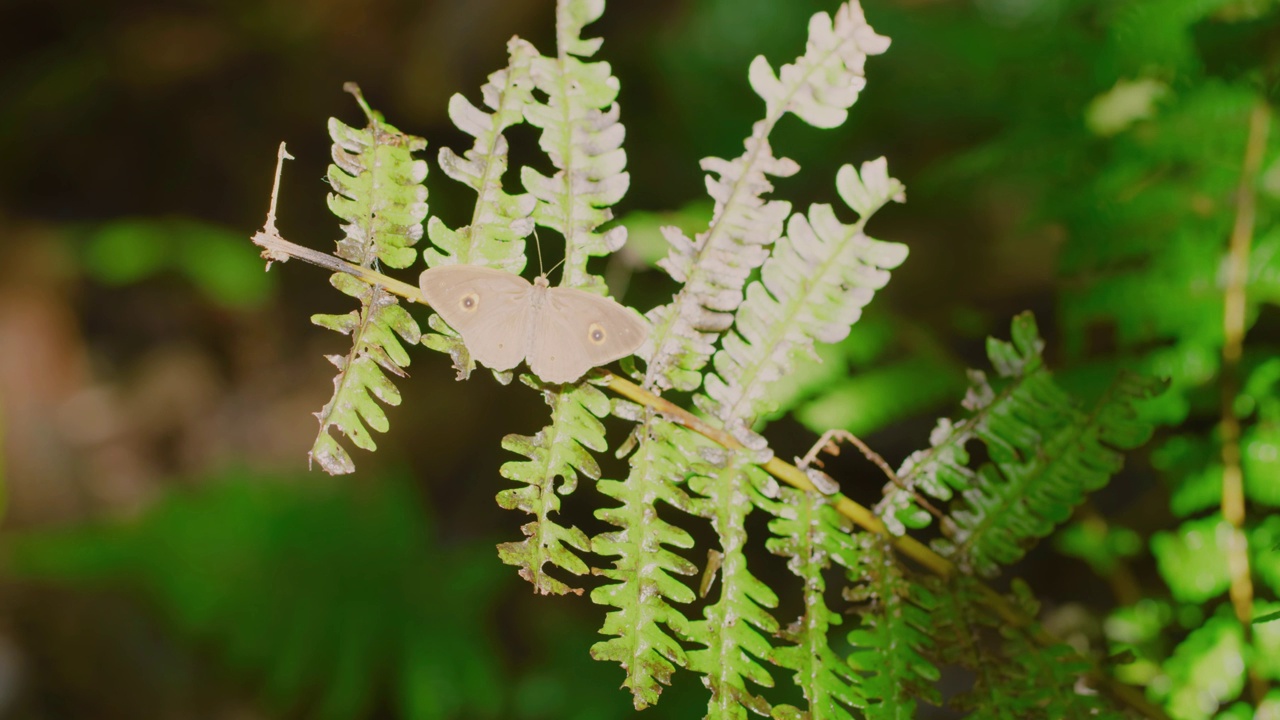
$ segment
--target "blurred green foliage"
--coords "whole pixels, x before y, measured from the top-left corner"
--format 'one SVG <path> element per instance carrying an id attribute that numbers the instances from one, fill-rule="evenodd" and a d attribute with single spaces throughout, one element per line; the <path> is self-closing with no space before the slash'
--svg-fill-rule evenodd
<path id="1" fill-rule="evenodd" d="M 176 633 L 209 642 L 234 676 L 247 680 L 276 709 L 318 718 L 364 717 L 382 705 L 407 718 L 487 717 L 594 720 L 629 716 L 629 701 L 617 691 L 612 668 L 589 660 L 590 628 L 577 618 L 552 607 L 534 623 L 514 623 L 502 617 L 513 583 L 494 558 L 491 541 L 442 544 L 421 499 L 402 478 L 365 478 L 359 483 L 332 482 L 310 476 L 268 477 L 237 470 L 203 482 L 198 489 L 173 493 L 136 522 L 9 535 L 6 553 L 8 575 L 26 580 L 109 587 L 140 595 L 160 611 Z M 532 657 L 504 659 L 501 632 L 516 633 L 504 642 L 528 647 Z M 676 695 L 671 707 L 696 705 L 697 695 Z"/>
<path id="2" fill-rule="evenodd" d="M 234 309 L 254 308 L 265 302 L 273 290 L 276 276 L 262 272 L 263 260 L 245 251 L 243 232 L 193 219 L 175 217 L 171 218 L 123 218 L 106 221 L 87 231 L 80 260 L 85 273 L 92 279 L 109 286 L 122 286 L 140 282 L 165 273 L 173 273 L 191 283 L 202 296 L 215 304 Z"/>
<path id="3" fill-rule="evenodd" d="M 75 583 L 108 583 L 142 593 L 168 616 L 177 631 L 213 642 L 233 671 L 253 681 L 276 706 L 287 709 L 306 697 L 315 697 L 314 717 L 341 718 L 365 715 L 385 686 L 404 717 L 499 717 L 503 696 L 492 622 L 502 575 L 487 544 L 439 548 L 420 500 L 401 480 L 365 485 L 330 483 L 307 476 L 283 479 L 237 472 L 207 481 L 197 490 L 172 494 L 135 523 L 30 533 L 10 538 L 9 571 L 17 577 Z"/>

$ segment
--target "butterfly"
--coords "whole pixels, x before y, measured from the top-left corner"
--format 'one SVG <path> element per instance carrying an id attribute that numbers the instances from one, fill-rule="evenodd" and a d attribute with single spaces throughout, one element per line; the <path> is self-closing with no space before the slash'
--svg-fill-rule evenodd
<path id="1" fill-rule="evenodd" d="M 435 311 L 460 334 L 473 359 L 496 371 L 509 371 L 525 359 L 533 373 L 545 382 L 557 384 L 574 382 L 590 369 L 630 355 L 648 338 L 649 326 L 639 315 L 611 299 L 574 288 L 550 287 L 544 275 L 531 282 L 516 274 L 486 267 L 466 265 L 443 265 L 425 270 L 420 277 L 420 292 Z"/>

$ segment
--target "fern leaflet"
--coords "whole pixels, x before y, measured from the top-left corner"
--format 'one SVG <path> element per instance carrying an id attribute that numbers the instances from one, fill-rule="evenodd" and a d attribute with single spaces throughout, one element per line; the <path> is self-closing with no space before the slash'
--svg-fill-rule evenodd
<path id="1" fill-rule="evenodd" d="M 521 168 L 521 178 L 526 190 L 538 200 L 533 214 L 538 224 L 561 232 L 566 242 L 562 284 L 604 294 L 604 280 L 586 270 L 589 258 L 614 252 L 626 242 L 626 230 L 621 225 L 601 234 L 595 230 L 613 217 L 609 208 L 620 200 L 629 187 L 629 175 L 624 171 L 627 156 L 621 146 L 625 133 L 616 99 L 620 85 L 607 62 L 586 63 L 578 58 L 592 56 L 602 42 L 598 39 L 583 40 L 579 36 L 584 26 L 597 19 L 604 11 L 604 0 L 558 0 L 557 5 L 557 43 L 559 50 L 557 58 L 535 57 L 530 68 L 536 88 L 548 96 L 545 104 L 535 100 L 525 105 L 525 120 L 542 130 L 539 143 L 559 172 L 549 178 L 528 166 Z"/>
<path id="2" fill-rule="evenodd" d="M 683 286 L 670 303 L 647 313 L 655 328 L 649 343 L 637 353 L 648 362 L 643 386 L 658 391 L 670 388 L 693 390 L 702 382 L 700 371 L 713 355 L 715 338 L 733 323 L 732 314 L 742 301 L 742 290 L 751 272 L 767 259 L 767 248 L 780 236 L 791 205 L 782 201 L 766 201 L 761 198 L 773 189 L 768 176 L 785 177 L 798 172 L 798 165 L 789 159 L 774 157 L 767 139 L 775 124 L 788 111 L 819 127 L 833 127 L 842 121 L 865 81 L 862 74 L 866 55 L 884 52 L 889 41 L 873 32 L 856 3 L 842 3 L 834 20 L 825 13 L 814 14 L 809 26 L 809 39 L 805 54 L 775 77 L 762 55 L 754 60 L 749 75 L 753 89 L 766 103 L 766 117 L 756 123 L 744 144 L 746 151 L 732 162 L 717 158 L 705 158 L 701 165 L 709 174 L 705 183 L 715 204 L 713 224 L 693 241 L 676 228 L 662 228 L 671 247 L 668 256 L 658 264 Z"/>
<path id="3" fill-rule="evenodd" d="M 430 268 L 443 264 L 477 264 L 519 273 L 525 266 L 525 239 L 533 229 L 532 213 L 536 200 L 528 194 L 509 195 L 502 187 L 502 177 L 507 168 L 508 145 L 503 132 L 509 127 L 523 122 L 523 107 L 533 100 L 529 66 L 537 51 L 525 41 L 514 37 L 508 44 L 509 66 L 492 74 L 481 90 L 485 105 L 494 112 L 488 113 L 474 106 L 462 94 L 454 94 L 449 103 L 449 116 L 458 128 L 475 138 L 473 146 L 460 157 L 447 147 L 440 149 L 438 161 L 444 174 L 475 189 L 477 196 L 470 225 L 455 231 L 433 216 L 427 226 L 429 240 L 437 247 L 424 250 L 424 259 Z M 460 337 L 434 313 L 427 322 L 435 332 L 424 336 L 424 344 L 432 349 L 449 354 L 461 380 L 468 377 L 474 365 Z"/>
<path id="4" fill-rule="evenodd" d="M 713 720 L 744 717 L 748 709 L 762 715 L 770 714 L 769 702 L 746 687 L 747 680 L 758 686 L 771 687 L 775 684 L 769 672 L 757 659 L 769 659 L 774 650 L 767 637 L 779 631 L 778 623 L 768 611 L 779 603 L 776 594 L 748 570 L 745 549 L 747 539 L 746 520 L 753 506 L 778 493 L 776 482 L 752 462 L 749 454 L 738 451 L 716 451 L 711 472 L 690 479 L 690 488 L 700 496 L 701 514 L 709 519 L 720 541 L 723 558 L 719 598 L 704 610 L 704 618 L 691 624 L 690 639 L 706 647 L 688 652 L 689 668 L 704 675 L 703 682 L 711 692 L 707 718 Z"/>
<path id="5" fill-rule="evenodd" d="M 849 633 L 849 643 L 855 647 L 848 662 L 863 677 L 861 688 L 868 701 L 865 713 L 868 720 L 907 720 L 915 717 L 916 697 L 937 705 L 940 700 L 934 685 L 940 675 L 938 669 L 927 657 L 933 653 L 932 622 L 930 617 L 939 601 L 923 584 L 910 582 L 898 565 L 885 538 L 861 532 L 858 536 L 863 562 L 848 574 L 853 587 L 845 591 L 848 599 L 865 607 L 860 613 L 861 626 Z"/>
<path id="6" fill-rule="evenodd" d="M 574 551 L 585 552 L 590 548 L 590 541 L 578 527 L 562 527 L 550 517 L 559 511 L 560 503 L 557 493 L 568 494 L 575 490 L 579 474 L 596 481 L 600 476 L 600 468 L 589 451 L 602 451 L 607 448 L 603 425 L 599 419 L 609 412 L 609 401 L 597 387 L 584 383 L 557 391 L 543 390 L 544 397 L 552 409 L 551 423 L 533 436 L 508 435 L 502 442 L 503 449 L 526 456 L 527 460 L 506 462 L 500 470 L 502 476 L 525 486 L 501 491 L 497 497 L 499 506 L 512 510 L 518 509 L 534 515 L 536 519 L 521 527 L 525 540 L 499 544 L 499 555 L 503 562 L 520 568 L 519 573 L 542 594 L 582 593 L 581 589 L 572 587 L 544 572 L 547 563 L 576 575 L 586 574 L 589 568 Z"/>
<path id="7" fill-rule="evenodd" d="M 827 606 L 825 598 L 826 584 L 824 573 L 833 561 L 850 571 L 856 571 L 861 561 L 859 545 L 852 533 L 852 523 L 834 509 L 826 498 L 820 494 L 784 487 L 781 491 L 782 508 L 775 511 L 776 517 L 768 526 L 774 537 L 767 541 L 768 550 L 788 558 L 788 567 L 803 583 L 804 613 L 779 633 L 780 638 L 789 644 L 775 648 L 771 660 L 774 664 L 795 671 L 795 684 L 802 690 L 808 703 L 807 715 L 794 707 L 780 705 L 773 707 L 774 717 L 819 720 L 853 720 L 850 708 L 865 708 L 866 702 L 860 688 L 860 678 L 830 644 L 831 626 L 841 625 L 841 616 Z"/>
<path id="8" fill-rule="evenodd" d="M 725 335 L 714 361 L 716 372 L 705 379 L 706 397 L 697 396 L 703 410 L 719 418 L 738 438 L 744 440 L 754 419 L 766 409 L 769 386 L 791 369 L 797 353 L 813 354 L 814 339 L 833 344 L 845 338 L 876 290 L 887 284 L 890 269 L 902 263 L 908 251 L 904 245 L 873 240 L 862 233 L 863 226 L 873 213 L 891 200 L 902 201 L 902 185 L 888 175 L 883 158 L 863 164 L 861 176 L 850 164 L 840 168 L 836 184 L 843 199 L 862 216 L 853 226 L 840 223 L 830 205 L 812 205 L 807 218 L 799 213 L 790 218 L 787 235 L 778 240 L 772 254 L 762 267 L 760 280 L 748 285 L 746 299 L 735 314 L 734 331 Z"/>
<path id="9" fill-rule="evenodd" d="M 709 443 L 686 429 L 647 413 L 641 429 L 649 440 L 640 444 L 629 460 L 631 471 L 625 481 L 603 480 L 596 484 L 601 493 L 620 502 L 620 506 L 597 510 L 595 516 L 620 528 L 616 531 L 603 533 L 592 539 L 592 550 L 599 555 L 616 557 L 612 568 L 595 571 L 614 582 L 592 590 L 592 602 L 617 608 L 609 613 L 600 633 L 617 637 L 594 644 L 591 651 L 594 659 L 619 662 L 627 674 L 623 685 L 631 690 L 637 710 L 656 704 L 663 685 L 669 685 L 676 666 L 687 666 L 686 651 L 662 625 L 674 631 L 676 637 L 688 637 L 688 620 L 673 604 L 688 604 L 694 600 L 692 589 L 671 575 L 693 575 L 698 568 L 666 547 L 691 548 L 695 544 L 689 533 L 658 516 L 656 501 L 688 512 L 691 501 L 677 483 L 694 472 L 688 461 Z"/>
<path id="10" fill-rule="evenodd" d="M 332 212 L 344 220 L 344 238 L 337 242 L 337 255 L 365 268 L 379 261 L 393 268 L 411 265 L 416 255 L 411 246 L 422 236 L 422 221 L 427 215 L 426 163 L 411 156 L 426 147 L 425 140 L 404 134 L 384 122 L 367 104 L 354 86 L 349 86 L 370 121 L 366 128 L 358 131 L 331 117 L 329 127 L 333 143 L 329 180 L 335 191 L 327 200 Z M 361 309 L 344 315 L 314 315 L 313 323 L 352 336 L 353 346 L 347 356 L 328 356 L 338 369 L 334 395 L 318 414 L 320 429 L 309 456 L 330 474 L 351 473 L 355 467 L 350 457 L 329 432 L 334 427 L 357 446 L 370 451 L 376 448 L 368 428 L 384 432 L 388 429 L 387 417 L 372 397 L 392 405 L 398 404 L 401 396 L 382 370 L 402 377 L 410 359 L 394 335 L 416 345 L 421 335 L 418 325 L 390 293 L 340 272 L 330 278 L 334 287 L 361 302 Z"/>

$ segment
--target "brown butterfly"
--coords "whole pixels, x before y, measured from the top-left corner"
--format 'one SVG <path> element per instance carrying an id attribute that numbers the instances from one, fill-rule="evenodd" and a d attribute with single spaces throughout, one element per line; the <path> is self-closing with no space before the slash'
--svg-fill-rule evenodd
<path id="1" fill-rule="evenodd" d="M 492 370 L 507 371 L 525 359 L 533 373 L 547 383 L 569 383 L 578 380 L 587 370 L 633 354 L 648 336 L 648 325 L 639 315 L 611 299 L 574 288 L 550 287 L 545 277 L 539 276 L 533 283 L 514 273 L 472 265 L 442 265 L 422 272 L 419 287 L 431 307 L 460 334 L 472 357 Z"/>

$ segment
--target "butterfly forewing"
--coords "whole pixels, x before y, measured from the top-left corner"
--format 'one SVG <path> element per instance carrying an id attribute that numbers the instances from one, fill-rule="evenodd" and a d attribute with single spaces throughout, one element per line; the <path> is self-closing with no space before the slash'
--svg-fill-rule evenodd
<path id="1" fill-rule="evenodd" d="M 425 270 L 420 277 L 420 288 L 428 303 L 453 328 L 460 334 L 471 356 L 483 365 L 495 370 L 504 371 L 515 367 L 528 354 L 531 325 L 533 285 L 518 275 L 484 267 L 464 265 L 447 265 Z"/>

